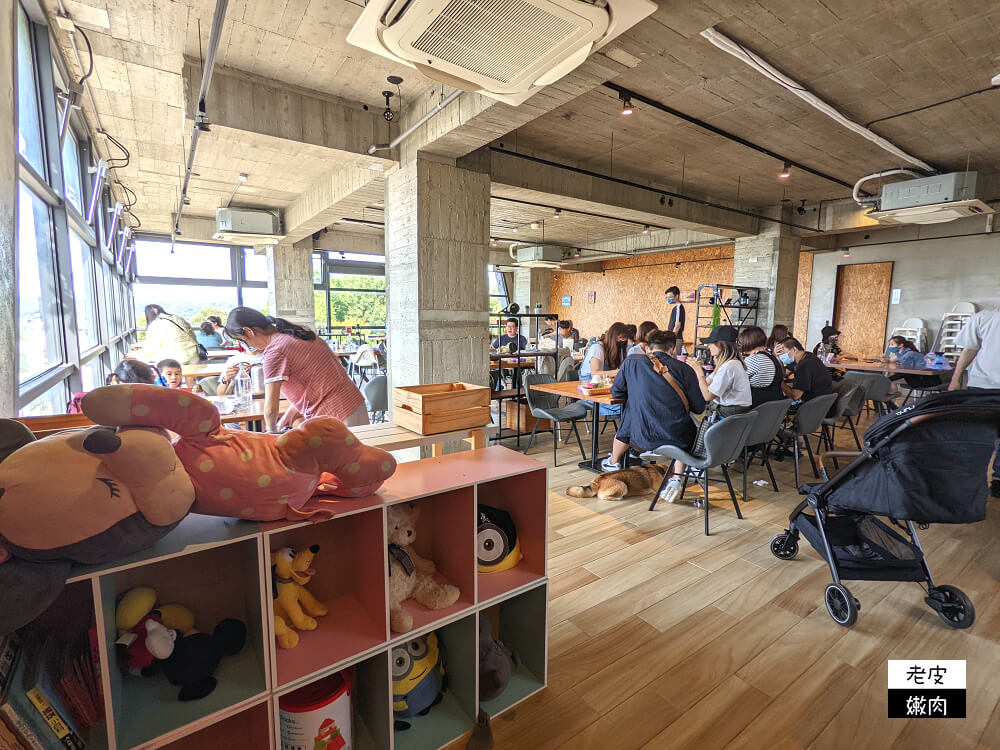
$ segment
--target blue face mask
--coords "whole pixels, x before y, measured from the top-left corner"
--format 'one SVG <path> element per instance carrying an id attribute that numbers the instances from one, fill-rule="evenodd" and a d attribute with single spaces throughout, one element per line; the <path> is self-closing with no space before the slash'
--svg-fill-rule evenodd
<path id="1" fill-rule="evenodd" d="M 889 347 L 887 351 L 891 354 L 898 354 L 900 350 L 899 347 Z"/>
<path id="2" fill-rule="evenodd" d="M 668 296 L 667 301 L 667 303 L 671 305 L 675 304 L 676 303 L 676 299 L 670 298 Z"/>
<path id="3" fill-rule="evenodd" d="M 786 352 L 779 355 L 779 361 L 783 364 L 787 366 L 792 364 L 794 360 L 791 354 Z"/>

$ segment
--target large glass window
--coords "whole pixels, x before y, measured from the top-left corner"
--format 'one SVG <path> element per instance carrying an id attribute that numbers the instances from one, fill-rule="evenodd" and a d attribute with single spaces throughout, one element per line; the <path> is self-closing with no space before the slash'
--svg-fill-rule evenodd
<path id="1" fill-rule="evenodd" d="M 269 294 L 267 288 L 246 287 L 242 291 L 243 305 L 257 310 L 266 315 L 270 314 L 269 303 Z"/>
<path id="2" fill-rule="evenodd" d="M 244 280 L 255 282 L 268 282 L 268 277 L 267 258 L 266 254 L 256 254 L 252 248 L 243 248 L 244 270 Z"/>
<path id="3" fill-rule="evenodd" d="M 83 214 L 83 192 L 81 178 L 81 167 L 79 146 L 70 130 L 66 135 L 63 145 L 62 154 L 65 194 L 66 199 L 79 213 Z"/>
<path id="4" fill-rule="evenodd" d="M 136 244 L 137 275 L 141 277 L 182 278 L 221 280 L 232 280 L 231 254 L 229 246 L 201 245 L 185 243 L 175 243 L 172 253 L 169 242 L 138 240 Z"/>
<path id="5" fill-rule="evenodd" d="M 66 381 L 62 380 L 27 405 L 20 409 L 19 416 L 44 416 L 65 413 L 69 401 Z"/>
<path id="6" fill-rule="evenodd" d="M 71 229 L 69 235 L 70 256 L 72 265 L 73 286 L 80 350 L 85 351 L 100 343 L 100 338 L 97 311 L 97 296 L 94 283 L 92 253 L 91 248 Z"/>
<path id="7" fill-rule="evenodd" d="M 53 263 L 54 253 L 50 212 L 46 203 L 21 183 L 19 188 L 18 239 L 19 365 L 20 381 L 24 382 L 63 361 L 58 300 Z"/>
<path id="8" fill-rule="evenodd" d="M 149 304 L 159 304 L 169 313 L 180 316 L 194 326 L 204 322 L 209 315 L 218 315 L 224 322 L 230 310 L 237 305 L 237 292 L 236 287 L 136 283 L 133 288 L 138 328 L 145 329 L 146 323 L 144 308 Z"/>
<path id="9" fill-rule="evenodd" d="M 497 313 L 504 309 L 508 304 L 508 297 L 505 280 L 502 272 L 498 271 L 495 266 L 491 265 L 488 268 L 489 298 L 489 309 L 491 313 Z"/>
<path id="10" fill-rule="evenodd" d="M 380 276 L 365 276 L 331 273 L 329 277 L 330 301 L 330 323 L 331 327 L 354 326 L 384 326 L 386 321 L 385 278 Z"/>
<path id="11" fill-rule="evenodd" d="M 17 116 L 18 122 L 18 153 L 40 174 L 45 175 L 42 139 L 41 120 L 30 23 L 24 10 L 18 6 L 17 45 L 17 66 L 18 88 Z"/>
<path id="12" fill-rule="evenodd" d="M 87 392 L 103 385 L 105 378 L 105 369 L 101 357 L 96 357 L 80 367 L 83 391 Z"/>

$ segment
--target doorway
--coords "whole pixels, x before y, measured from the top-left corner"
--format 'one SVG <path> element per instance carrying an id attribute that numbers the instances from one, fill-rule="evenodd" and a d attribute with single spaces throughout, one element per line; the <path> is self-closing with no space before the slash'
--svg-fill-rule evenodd
<path id="1" fill-rule="evenodd" d="M 841 331 L 839 343 L 845 354 L 865 358 L 880 358 L 884 351 L 888 308 L 890 299 L 893 262 L 853 264 L 838 266 L 833 325 Z"/>

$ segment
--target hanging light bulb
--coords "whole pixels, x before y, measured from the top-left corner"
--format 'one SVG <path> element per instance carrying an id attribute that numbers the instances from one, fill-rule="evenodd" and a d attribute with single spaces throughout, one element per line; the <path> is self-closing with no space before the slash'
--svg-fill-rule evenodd
<path id="1" fill-rule="evenodd" d="M 554 220 L 558 220 L 560 218 L 562 213 L 562 209 L 556 208 L 553 217 Z"/>
<path id="2" fill-rule="evenodd" d="M 650 230 L 650 229 L 649 225 L 644 225 L 641 234 L 644 235 L 648 235 Z"/>
<path id="3" fill-rule="evenodd" d="M 791 176 L 791 165 L 789 161 L 785 161 L 781 172 L 777 176 L 779 180 L 788 180 Z"/>
<path id="4" fill-rule="evenodd" d="M 633 115 L 634 109 L 630 97 L 622 95 L 622 108 L 621 115 L 625 117 Z"/>
<path id="5" fill-rule="evenodd" d="M 845 249 L 842 254 L 843 258 L 847 259 L 851 257 L 851 254 L 850 249 Z"/>

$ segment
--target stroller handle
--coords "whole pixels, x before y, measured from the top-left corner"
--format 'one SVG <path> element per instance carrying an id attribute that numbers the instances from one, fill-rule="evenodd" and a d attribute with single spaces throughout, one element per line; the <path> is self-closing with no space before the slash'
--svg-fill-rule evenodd
<path id="1" fill-rule="evenodd" d="M 864 454 L 859 451 L 829 451 L 820 454 L 820 463 L 822 467 L 827 472 L 828 476 L 830 473 L 826 464 L 826 457 L 835 458 L 849 458 L 853 459 Z"/>

